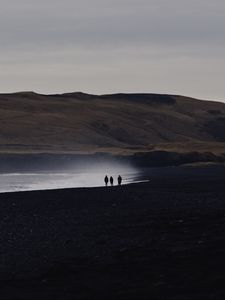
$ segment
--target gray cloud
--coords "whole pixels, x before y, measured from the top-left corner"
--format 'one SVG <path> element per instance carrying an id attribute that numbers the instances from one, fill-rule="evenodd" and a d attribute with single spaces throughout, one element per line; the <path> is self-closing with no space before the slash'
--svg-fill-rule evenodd
<path id="1" fill-rule="evenodd" d="M 120 44 L 134 44 L 137 42 L 145 44 L 158 43 L 163 45 L 176 43 L 202 42 L 215 41 L 224 43 L 223 37 L 224 19 L 223 13 L 225 8 L 224 4 L 218 0 L 213 4 L 206 0 L 202 1 L 156 1 L 113 1 L 102 0 L 82 1 L 57 1 L 49 0 L 39 4 L 39 2 L 20 0 L 19 3 L 15 1 L 9 1 L 6 7 L 2 9 L 0 15 L 1 39 L 4 44 L 23 46 L 24 45 L 37 46 L 41 45 L 54 46 L 66 43 L 66 44 L 78 46 L 93 46 L 97 45 L 104 46 L 112 45 L 116 42 Z M 11 3 L 14 2 L 14 6 L 10 8 Z M 111 1 L 114 5 L 109 5 Z"/>

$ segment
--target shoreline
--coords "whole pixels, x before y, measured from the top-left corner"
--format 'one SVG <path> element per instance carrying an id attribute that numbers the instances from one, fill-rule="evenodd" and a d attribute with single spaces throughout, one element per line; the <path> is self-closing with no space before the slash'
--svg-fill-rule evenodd
<path id="1" fill-rule="evenodd" d="M 150 182 L 150 178 L 149 180 L 143 180 L 127 183 L 121 184 L 121 186 L 117 185 L 109 186 L 107 187 L 103 185 L 102 186 L 98 186 L 80 187 L 73 187 L 57 188 L 41 189 L 23 190 L 15 191 L 11 191 L 1 192 L 0 190 L 0 195 L 3 194 L 23 193 L 36 192 L 54 191 L 57 192 L 57 191 L 74 190 L 94 189 L 107 188 L 105 189 L 116 188 L 121 188 L 129 185 L 133 185 L 142 183 L 146 183 Z"/>
<path id="2" fill-rule="evenodd" d="M 52 190 L 69 189 L 105 187 L 103 180 L 105 178 L 103 173 L 101 174 L 98 169 L 94 173 L 94 169 L 89 172 L 85 171 L 77 172 L 70 172 L 70 170 L 64 170 L 55 172 L 54 170 L 48 170 L 48 173 L 44 172 L 32 171 L 34 172 L 8 173 L 0 174 L 1 179 L 0 194 L 5 193 Z M 147 182 L 150 180 L 166 180 L 177 181 L 181 180 L 185 181 L 194 180 L 198 181 L 199 180 L 220 179 L 221 177 L 225 177 L 225 164 L 208 164 L 206 165 L 195 165 L 149 168 L 135 169 L 131 167 L 127 170 L 123 170 L 123 166 L 120 166 L 121 169 L 112 171 L 123 176 L 123 180 L 122 185 L 127 185 L 137 183 Z M 30 180 L 26 181 L 26 176 L 30 175 L 34 177 Z M 117 187 L 117 182 L 113 185 Z M 10 176 L 16 176 L 11 178 Z M 10 184 L 11 180 L 13 184 Z M 50 176 L 49 178 L 45 176 Z"/>

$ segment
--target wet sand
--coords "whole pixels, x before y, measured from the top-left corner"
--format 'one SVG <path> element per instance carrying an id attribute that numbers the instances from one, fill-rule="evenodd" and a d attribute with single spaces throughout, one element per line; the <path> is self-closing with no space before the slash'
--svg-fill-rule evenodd
<path id="1" fill-rule="evenodd" d="M 225 299 L 225 176 L 221 175 L 217 178 L 178 178 L 174 179 L 156 178 L 147 183 L 134 184 L 122 187 L 73 189 L 0 194 L 0 300 L 47 299 L 159 299 L 205 299 Z"/>

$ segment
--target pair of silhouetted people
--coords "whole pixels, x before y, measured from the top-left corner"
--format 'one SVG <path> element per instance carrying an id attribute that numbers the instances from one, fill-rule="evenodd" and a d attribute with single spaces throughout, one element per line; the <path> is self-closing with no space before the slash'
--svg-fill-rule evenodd
<path id="1" fill-rule="evenodd" d="M 112 176 L 111 175 L 109 179 L 107 175 L 106 175 L 104 179 L 106 187 L 107 185 L 108 187 L 108 185 L 109 180 L 112 187 L 113 185 L 113 183 L 114 181 Z"/>
<path id="2" fill-rule="evenodd" d="M 106 175 L 104 179 L 105 185 L 108 186 L 108 183 L 109 181 L 112 187 L 114 183 L 114 180 L 112 176 L 111 175 L 109 179 L 107 175 Z M 118 185 L 121 185 L 122 181 L 122 177 L 119 175 L 117 179 L 118 183 Z"/>

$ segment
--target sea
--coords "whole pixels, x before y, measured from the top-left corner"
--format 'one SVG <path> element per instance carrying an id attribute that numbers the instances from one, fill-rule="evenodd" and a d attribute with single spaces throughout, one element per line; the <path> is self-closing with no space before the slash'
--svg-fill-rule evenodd
<path id="1" fill-rule="evenodd" d="M 122 175 L 122 184 L 128 184 L 143 181 L 143 179 L 138 171 L 126 171 L 124 172 L 120 170 L 120 173 L 116 172 L 109 173 L 97 172 L 68 172 L 64 171 L 58 172 L 34 172 L 0 173 L 0 193 L 9 192 L 14 192 L 34 190 L 60 189 L 67 188 L 94 187 L 100 187 L 105 185 L 104 180 L 105 175 L 113 176 L 114 180 L 114 185 L 117 185 L 117 179 L 118 175 Z"/>

